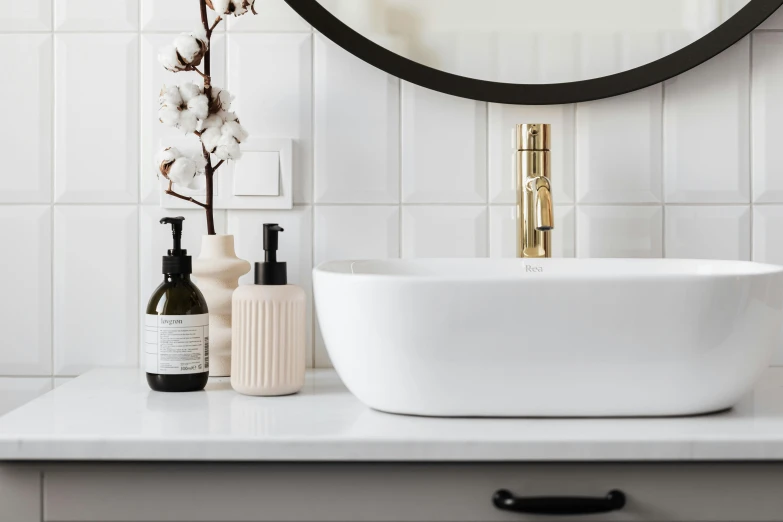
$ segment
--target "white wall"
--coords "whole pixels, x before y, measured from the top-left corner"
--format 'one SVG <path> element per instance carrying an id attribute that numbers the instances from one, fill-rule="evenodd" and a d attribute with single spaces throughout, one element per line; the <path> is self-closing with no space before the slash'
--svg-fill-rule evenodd
<path id="1" fill-rule="evenodd" d="M 290 262 L 291 280 L 309 288 L 311 266 L 333 257 L 514 256 L 511 128 L 518 122 L 548 122 L 554 125 L 554 174 L 557 209 L 556 256 L 706 257 L 783 262 L 783 14 L 709 63 L 667 83 L 611 100 L 564 106 L 503 106 L 453 98 L 404 83 L 360 62 L 316 34 L 279 0 L 258 0 L 260 15 L 233 20 L 215 39 L 215 78 L 237 94 L 237 109 L 251 134 L 296 139 L 294 211 L 218 211 L 218 231 L 236 234 L 238 254 L 252 261 L 261 258 L 261 224 L 278 220 L 284 227 L 282 257 Z M 0 279 L 0 411 L 98 365 L 138 365 L 140 313 L 157 282 L 169 235 L 157 221 L 162 214 L 151 159 L 157 146 L 175 135 L 155 120 L 160 85 L 174 77 L 156 65 L 156 50 L 176 33 L 198 24 L 196 0 L 54 0 L 23 2 L 0 0 L 0 98 L 5 115 L 0 134 L 5 156 L 0 171 L 0 238 L 4 262 Z M 186 211 L 187 248 L 196 256 L 204 225 L 201 211 Z M 312 335 L 312 364 L 329 364 L 317 335 Z"/>

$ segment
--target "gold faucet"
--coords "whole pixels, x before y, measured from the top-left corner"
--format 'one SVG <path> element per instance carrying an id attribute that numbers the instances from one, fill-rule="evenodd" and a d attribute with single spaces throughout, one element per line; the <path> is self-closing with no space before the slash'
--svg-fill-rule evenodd
<path id="1" fill-rule="evenodd" d="M 554 227 L 553 220 L 553 208 L 550 179 L 550 142 L 551 126 L 547 124 L 519 124 L 516 129 L 517 233 L 517 257 L 526 258 L 536 258 L 551 257 L 551 231 Z"/>

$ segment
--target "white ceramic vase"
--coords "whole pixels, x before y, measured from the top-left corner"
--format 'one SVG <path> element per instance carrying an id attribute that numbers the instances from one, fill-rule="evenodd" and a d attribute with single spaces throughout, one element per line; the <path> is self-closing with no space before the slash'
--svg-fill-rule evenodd
<path id="1" fill-rule="evenodd" d="M 232 325 L 231 320 L 233 291 L 237 288 L 239 277 L 249 272 L 251 267 L 249 262 L 238 258 L 234 251 L 234 235 L 203 235 L 202 240 L 201 253 L 193 264 L 193 274 L 196 279 L 196 283 L 206 299 L 209 313 L 209 352 L 210 376 L 230 376 L 231 368 L 231 345 Z"/>

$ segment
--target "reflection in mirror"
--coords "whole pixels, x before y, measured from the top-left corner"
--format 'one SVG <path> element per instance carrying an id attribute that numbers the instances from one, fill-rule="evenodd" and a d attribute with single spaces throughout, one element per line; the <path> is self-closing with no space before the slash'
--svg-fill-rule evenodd
<path id="1" fill-rule="evenodd" d="M 694 42 L 719 26 L 747 4 L 750 0 L 388 0 L 319 0 L 320 4 L 344 23 L 365 37 L 399 55 L 436 69 L 466 77 L 496 82 L 534 84 L 570 82 L 602 77 L 632 69 L 662 58 Z"/>

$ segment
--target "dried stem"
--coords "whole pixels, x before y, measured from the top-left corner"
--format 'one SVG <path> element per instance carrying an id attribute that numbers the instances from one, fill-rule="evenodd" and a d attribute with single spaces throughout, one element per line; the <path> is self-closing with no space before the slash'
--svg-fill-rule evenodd
<path id="1" fill-rule="evenodd" d="M 209 78 L 207 74 L 201 72 L 197 67 L 193 66 L 188 66 L 188 67 L 184 69 L 184 70 L 198 73 L 205 81 Z M 209 52 L 208 50 L 207 53 Z"/>
<path id="2" fill-rule="evenodd" d="M 195 204 L 207 209 L 207 205 L 191 197 L 185 196 L 177 193 L 172 190 L 173 182 L 169 181 L 169 187 L 165 191 L 165 193 L 172 196 Z"/>
<path id="3" fill-rule="evenodd" d="M 224 163 L 223 159 L 213 167 L 210 154 L 202 144 L 202 153 L 206 163 L 205 167 L 206 187 L 206 202 L 202 203 L 193 198 L 176 193 L 172 188 L 173 184 L 170 180 L 169 185 L 165 193 L 172 196 L 195 204 L 205 209 L 207 222 L 207 234 L 216 235 L 213 214 L 214 205 L 214 172 Z M 202 77 L 204 84 L 204 94 L 211 103 L 212 97 L 211 72 L 211 37 L 214 30 L 222 19 L 219 15 L 210 26 L 208 19 L 206 0 L 199 0 L 201 20 L 207 37 L 207 47 L 203 59 L 203 71 L 194 66 L 188 66 L 185 70 L 198 73 Z M 193 133 L 200 138 L 202 134 L 200 130 Z"/>
<path id="4" fill-rule="evenodd" d="M 207 31 L 207 37 L 210 38 L 212 33 L 218 24 L 221 22 L 222 19 L 219 15 L 214 21 L 212 25 Z"/>
<path id="5" fill-rule="evenodd" d="M 203 61 L 204 70 L 202 75 L 204 79 L 204 90 L 208 100 L 212 101 L 211 70 L 211 36 L 213 28 L 220 22 L 220 16 L 216 19 L 214 25 L 210 28 L 207 15 L 207 6 L 205 0 L 199 0 L 201 20 L 207 37 L 207 49 Z M 214 171 L 212 165 L 210 155 L 202 143 L 202 152 L 206 162 L 205 170 L 206 184 L 206 205 L 204 206 L 206 213 L 208 235 L 215 235 L 214 217 L 213 213 L 214 203 L 214 194 L 213 179 Z"/>

